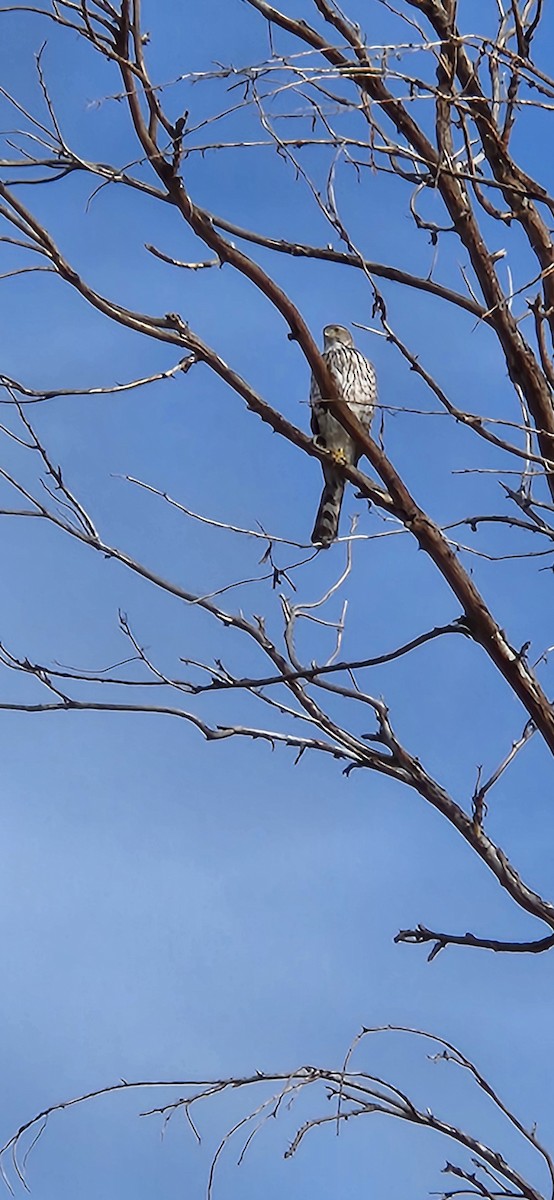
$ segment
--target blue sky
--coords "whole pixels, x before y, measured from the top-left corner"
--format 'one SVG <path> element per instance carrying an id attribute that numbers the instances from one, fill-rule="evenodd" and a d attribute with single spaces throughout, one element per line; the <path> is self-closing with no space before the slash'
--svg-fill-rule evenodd
<path id="1" fill-rule="evenodd" d="M 429 966 L 421 949 L 392 945 L 396 930 L 416 924 L 508 937 L 538 934 L 438 815 L 398 784 L 308 755 L 294 768 L 292 751 L 237 740 L 208 745 L 186 724 L 157 717 L 88 713 L 35 716 L 4 712 L 0 910 L 4 986 L 0 990 L 1 1142 L 41 1107 L 120 1079 L 217 1077 L 313 1064 L 336 1067 L 361 1024 L 420 1025 L 461 1044 L 526 1120 L 552 1139 L 552 958 L 521 959 L 448 950 Z M 201 593 L 259 572 L 260 544 L 200 526 L 119 478 L 128 473 L 167 491 L 196 512 L 306 542 L 320 493 L 320 467 L 271 433 L 202 366 L 185 377 L 114 397 L 67 397 L 34 408 L 32 420 L 105 538 L 191 590 Z M 91 180 L 75 177 L 25 194 L 76 268 L 114 300 L 156 315 L 175 310 L 288 417 L 307 429 L 309 372 L 269 304 L 227 269 L 185 274 L 156 261 L 143 248 L 147 242 L 180 259 L 208 256 L 171 210 L 127 190 L 104 189 L 87 208 Z M 126 655 L 118 608 L 164 670 L 176 671 L 180 656 L 223 658 L 236 671 L 262 663 L 235 635 L 42 523 L 4 519 L 1 639 L 20 657 L 97 669 Z M 28 1163 L 28 1181 L 39 1200 L 201 1196 L 217 1139 L 237 1115 L 237 1099 L 202 1109 L 200 1149 L 179 1117 L 160 1142 L 160 1120 L 135 1116 L 151 1099 L 111 1098 L 53 1119 Z M 469 803 L 478 764 L 494 769 L 524 725 L 524 714 L 474 646 L 450 638 L 371 675 L 372 691 L 386 696 L 397 731 L 461 803 Z M 223 1159 L 216 1196 L 357 1197 L 365 1187 L 392 1198 L 438 1189 L 447 1144 L 376 1120 L 350 1125 L 340 1138 L 317 1130 L 291 1162 L 281 1157 L 296 1121 L 294 1113 L 263 1132 L 238 1171 L 233 1150 Z M 110 324 L 56 280 L 38 275 L 2 281 L 3 371 L 34 387 L 103 386 L 168 368 L 178 359 L 170 349 Z M 44 119 L 33 56 L 47 35 L 43 64 L 64 132 L 83 157 L 125 164 L 137 155 L 124 105 L 108 98 L 121 88 L 116 74 L 76 40 L 31 17 L 2 16 L 2 85 Z M 375 655 L 459 614 L 457 605 L 429 563 L 404 536 L 358 543 L 344 596 L 350 602 L 344 654 Z M 430 297 L 383 284 L 392 323 L 460 406 L 518 419 L 503 363 L 489 331 Z M 190 155 L 185 168 L 192 195 L 215 213 L 274 236 L 336 244 L 332 232 L 290 170 L 270 149 Z M 496 452 L 441 418 L 396 415 L 385 420 L 386 449 L 421 503 L 441 522 L 501 506 L 497 477 L 451 472 L 500 465 Z M 264 23 L 240 0 L 210 0 L 203 7 L 168 1 L 144 7 L 152 76 L 163 81 L 222 62 L 237 66 L 267 57 Z M 554 825 L 545 752 L 531 741 L 492 798 L 488 827 L 530 883 L 548 895 Z M 383 176 L 342 172 L 337 192 L 357 243 L 368 256 L 426 274 L 434 252 L 406 215 L 409 192 Z M 530 1160 L 446 1067 L 427 1064 L 423 1047 L 386 1039 L 361 1048 L 357 1063 L 414 1089 L 414 1099 L 491 1136 L 525 1168 Z M 464 556 L 514 645 L 532 638 L 534 653 L 551 644 L 551 575 L 539 560 L 492 563 Z M 290 292 L 316 335 L 330 320 L 373 326 L 371 293 L 360 272 L 260 253 L 258 258 Z M 376 362 L 383 402 L 424 410 L 437 405 L 382 337 L 360 333 L 359 344 Z M 167 109 L 173 118 L 186 106 L 195 120 L 230 102 L 223 82 L 169 87 Z M 341 571 L 345 549 L 336 547 L 297 575 L 298 599 L 316 599 Z M 229 593 L 228 607 L 267 613 L 271 631 L 279 631 L 279 599 L 266 583 Z M 207 720 L 265 719 L 250 702 L 198 701 Z M 462 290 L 463 248 L 441 239 L 437 277 Z M 5 438 L 3 462 L 30 481 L 38 477 L 30 458 Z M 399 36 L 390 12 L 371 5 L 371 41 Z M 535 273 L 516 234 L 509 259 L 518 285 Z M 4 671 L 1 699 L 42 695 Z M 532 172 L 545 167 L 533 122 L 523 164 Z M 252 137 L 258 126 L 248 111 L 220 129 Z M 361 532 L 383 531 L 378 515 L 361 513 Z M 490 534 L 474 545 L 501 553 L 504 537 Z M 308 660 L 322 645 L 308 630 L 301 645 Z M 476 24 L 481 5 L 461 5 L 467 29 Z M 4 103 L 2 129 L 22 126 Z M 323 180 L 323 160 L 312 153 L 309 167 Z M 4 271 L 16 264 L 14 252 L 3 246 Z M 500 244 L 506 230 L 482 225 Z M 350 491 L 344 513 L 361 511 Z M 288 9 L 309 16 L 306 0 Z"/>

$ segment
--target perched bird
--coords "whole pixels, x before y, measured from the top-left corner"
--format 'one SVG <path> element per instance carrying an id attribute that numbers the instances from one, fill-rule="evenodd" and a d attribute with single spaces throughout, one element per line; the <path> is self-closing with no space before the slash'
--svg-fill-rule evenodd
<path id="1" fill-rule="evenodd" d="M 351 333 L 344 326 L 332 324 L 323 329 L 323 357 L 338 386 L 338 393 L 369 432 L 377 398 L 377 381 L 373 364 L 355 347 Z M 323 400 L 316 380 L 312 374 L 310 393 L 311 415 L 311 428 L 317 442 L 327 448 L 338 462 L 356 466 L 361 453 L 351 437 L 332 414 L 333 402 Z M 312 535 L 312 542 L 327 548 L 337 536 L 345 482 L 331 462 L 323 462 L 322 466 L 325 483 Z"/>

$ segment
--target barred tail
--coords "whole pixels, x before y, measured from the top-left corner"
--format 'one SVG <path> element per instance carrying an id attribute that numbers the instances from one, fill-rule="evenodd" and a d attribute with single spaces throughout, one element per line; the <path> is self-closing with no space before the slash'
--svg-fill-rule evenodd
<path id="1" fill-rule="evenodd" d="M 344 479 L 337 476 L 326 481 L 322 495 L 311 538 L 312 542 L 326 548 L 334 541 L 338 534 L 339 521 L 345 485 Z"/>

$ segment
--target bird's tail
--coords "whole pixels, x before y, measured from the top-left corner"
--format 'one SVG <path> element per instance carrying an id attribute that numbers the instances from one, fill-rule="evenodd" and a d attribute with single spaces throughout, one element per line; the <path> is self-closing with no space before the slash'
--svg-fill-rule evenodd
<path id="1" fill-rule="evenodd" d="M 345 480 L 334 473 L 331 477 L 326 479 L 311 538 L 312 542 L 326 548 L 334 541 L 338 534 L 339 522 L 345 484 Z"/>

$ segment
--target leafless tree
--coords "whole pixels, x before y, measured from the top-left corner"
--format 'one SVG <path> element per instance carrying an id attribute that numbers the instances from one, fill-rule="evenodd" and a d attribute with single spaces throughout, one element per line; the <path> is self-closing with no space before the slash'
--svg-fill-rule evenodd
<path id="1" fill-rule="evenodd" d="M 516 130 L 532 132 L 554 109 L 554 81 L 540 65 L 543 0 L 483 0 L 481 29 L 466 32 L 456 0 L 376 0 L 366 14 L 368 33 L 332 0 L 311 0 L 311 22 L 288 0 L 285 12 L 262 0 L 246 0 L 259 35 L 260 59 L 240 68 L 224 62 L 201 72 L 185 61 L 180 79 L 169 80 L 149 72 L 149 36 L 137 0 L 52 0 L 52 7 L 3 5 L 1 18 L 47 26 L 69 55 L 76 38 L 103 61 L 114 83 L 109 102 L 126 112 L 128 161 L 90 161 L 67 138 L 54 101 L 47 51 L 36 54 L 37 109 L 2 89 L 4 106 L 18 126 L 4 135 L 0 211 L 7 278 L 22 273 L 49 272 L 111 322 L 167 346 L 174 357 L 165 368 L 128 382 L 79 388 L 62 376 L 56 389 L 4 374 L 0 378 L 5 409 L 2 516 L 45 524 L 146 581 L 157 592 L 203 611 L 215 627 L 234 631 L 234 668 L 215 651 L 213 661 L 197 661 L 192 646 L 168 672 L 122 610 L 119 622 L 129 650 L 125 662 L 97 670 L 58 666 L 49 647 L 40 663 L 6 638 L 0 646 L 5 685 L 0 707 L 30 714 L 96 710 L 169 715 L 197 729 L 207 741 L 238 738 L 293 748 L 296 762 L 309 752 L 325 754 L 337 775 L 363 770 L 390 777 L 418 794 L 453 826 L 518 908 L 537 921 L 536 937 L 499 941 L 488 928 L 463 933 L 417 924 L 398 932 L 395 941 L 427 945 L 430 960 L 449 945 L 514 954 L 542 953 L 554 947 L 554 902 L 538 893 L 488 831 L 487 811 L 512 765 L 532 738 L 554 752 L 554 708 L 548 696 L 549 645 L 540 643 L 529 612 L 520 613 L 526 639 L 520 645 L 489 606 L 479 586 L 480 571 L 488 562 L 516 560 L 532 588 L 539 570 L 554 569 L 554 430 L 552 342 L 554 323 L 553 195 L 512 152 Z M 241 373 L 248 356 L 248 338 L 230 363 L 178 312 L 146 314 L 96 290 L 45 224 L 39 199 L 72 176 L 87 177 L 92 198 L 106 188 L 135 193 L 151 206 L 169 208 L 201 249 L 191 262 L 151 242 L 145 249 L 172 272 L 185 271 L 193 300 L 196 272 L 244 277 L 279 321 L 273 360 L 293 341 L 307 386 L 311 370 L 344 428 L 359 442 L 363 468 L 339 467 L 371 513 L 367 527 L 354 525 L 327 557 L 332 574 L 316 600 L 304 600 L 322 553 L 283 530 L 242 527 L 231 511 L 204 515 L 151 481 L 126 474 L 127 486 L 206 529 L 244 540 L 260 560 L 248 578 L 223 582 L 208 594 L 165 577 L 104 535 L 92 507 L 58 464 L 35 418 L 62 396 L 114 395 L 170 379 L 185 391 L 204 366 L 262 422 L 295 448 L 298 472 L 308 456 L 325 463 L 327 452 L 281 409 L 266 399 Z M 477 680 L 485 663 L 497 672 L 521 712 L 514 727 L 505 729 L 505 754 L 479 768 L 471 797 L 451 794 L 397 729 L 394 712 L 371 684 L 371 669 L 421 655 L 431 641 L 440 641 L 446 666 L 453 637 L 469 645 Z M 293 1139 L 290 1154 L 315 1124 L 379 1112 L 441 1133 L 468 1153 L 463 1165 L 447 1163 L 454 1195 L 537 1197 L 540 1193 L 490 1145 L 416 1105 L 391 1083 L 351 1069 L 350 1056 L 338 1071 L 308 1067 L 277 1076 L 167 1085 L 190 1090 L 158 1107 L 165 1119 L 179 1108 L 189 1117 L 196 1100 L 234 1088 L 266 1089 L 259 1105 L 235 1128 L 251 1130 L 317 1084 L 335 1101 L 331 1115 L 306 1119 Z M 360 329 L 383 335 L 389 353 L 406 366 L 406 387 L 399 403 L 381 394 L 382 426 L 370 437 L 341 399 L 294 295 L 278 283 L 285 257 L 299 260 L 308 277 L 317 262 L 364 280 L 367 296 L 365 310 L 352 314 Z M 385 537 L 405 560 L 414 541 L 449 592 L 452 618 L 404 638 L 391 629 L 389 645 L 344 653 L 347 618 L 344 584 Z M 328 226 L 328 244 L 296 241 L 294 211 L 283 213 L 279 231 L 245 227 L 202 205 L 194 193 L 198 159 L 215 161 L 276 152 L 317 226 Z M 394 317 L 398 297 L 407 295 L 458 320 L 458 353 L 473 358 L 472 331 L 496 358 L 499 398 L 455 401 Z M 384 420 L 393 416 L 431 426 L 429 476 L 442 479 L 443 440 L 456 435 L 465 471 L 483 474 L 483 507 L 468 513 L 461 479 L 448 473 L 450 515 L 431 514 L 412 493 L 409 469 L 395 467 Z M 397 220 L 411 219 L 415 261 L 428 255 L 428 273 L 368 258 L 364 211 L 376 178 L 394 189 Z M 460 1051 L 436 1038 L 439 1056 L 461 1066 L 545 1163 L 553 1191 L 554 1167 L 548 1152 Z M 371 9 L 385 9 L 398 34 L 388 45 L 371 43 Z M 264 616 L 244 612 L 233 592 L 263 588 Z M 40 1130 L 52 1109 L 29 1122 L 4 1148 L 10 1150 Z M 359 181 L 357 212 L 342 197 L 351 176 Z M 260 454 L 270 454 L 267 430 L 259 426 Z M 215 719 L 208 721 L 202 701 L 208 693 Z M 9 694 L 9 672 L 18 678 L 17 696 Z M 433 716 L 434 737 L 441 738 L 439 717 Z M 116 1088 L 163 1086 L 157 1081 Z M 429 720 L 420 696 L 421 722 Z"/>

